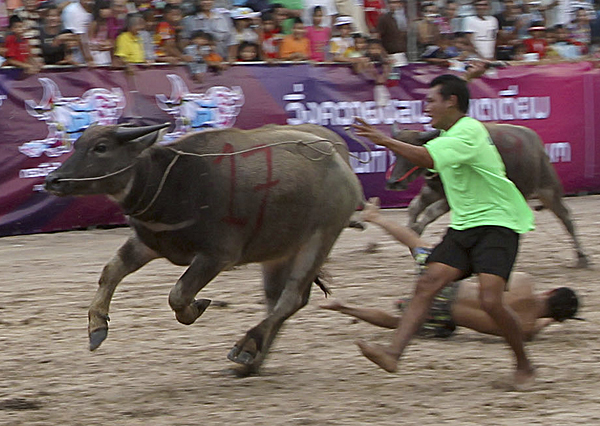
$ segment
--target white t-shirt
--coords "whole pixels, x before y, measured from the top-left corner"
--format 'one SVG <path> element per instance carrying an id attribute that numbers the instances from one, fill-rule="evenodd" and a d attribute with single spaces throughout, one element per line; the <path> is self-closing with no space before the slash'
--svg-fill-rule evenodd
<path id="1" fill-rule="evenodd" d="M 331 28 L 332 22 L 332 16 L 339 14 L 336 5 L 335 0 L 304 0 L 304 10 L 302 20 L 305 26 L 309 26 L 313 25 L 312 20 L 312 16 L 313 10 L 315 6 L 321 6 L 323 9 L 323 17 L 321 25 L 323 27 L 327 27 Z"/>
<path id="2" fill-rule="evenodd" d="M 485 16 L 483 19 L 476 16 L 469 16 L 464 19 L 463 27 L 464 31 L 473 33 L 473 43 L 478 53 L 486 59 L 495 59 L 495 49 L 496 37 L 498 30 L 498 22 L 496 18 L 492 16 Z"/>
<path id="3" fill-rule="evenodd" d="M 87 34 L 89 25 L 93 19 L 92 14 L 87 12 L 78 1 L 71 3 L 65 7 L 62 13 L 62 17 L 63 27 L 68 30 L 71 30 L 75 34 Z"/>

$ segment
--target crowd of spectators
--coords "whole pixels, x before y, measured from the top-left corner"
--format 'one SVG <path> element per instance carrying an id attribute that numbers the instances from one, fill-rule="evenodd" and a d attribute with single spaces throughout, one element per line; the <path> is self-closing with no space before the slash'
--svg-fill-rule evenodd
<path id="1" fill-rule="evenodd" d="M 370 76 L 378 85 L 389 76 L 390 70 L 405 63 L 408 57 L 460 70 L 473 60 L 496 61 L 560 59 L 572 60 L 597 55 L 596 41 L 600 27 L 596 4 L 589 0 L 439 0 L 435 1 L 403 0 L 64 0 L 0 0 L 0 65 L 21 67 L 29 74 L 38 72 L 44 65 L 118 66 L 131 69 L 132 64 L 158 63 L 187 64 L 195 80 L 201 80 L 207 71 L 218 72 L 236 62 L 268 61 L 304 61 L 349 63 L 355 71 Z"/>

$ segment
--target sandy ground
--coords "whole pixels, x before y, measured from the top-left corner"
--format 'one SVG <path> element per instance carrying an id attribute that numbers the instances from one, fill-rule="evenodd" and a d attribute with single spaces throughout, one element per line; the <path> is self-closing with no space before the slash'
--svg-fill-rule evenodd
<path id="1" fill-rule="evenodd" d="M 586 322 L 573 321 L 552 325 L 527 346 L 538 369 L 538 382 L 530 392 L 512 392 L 504 386 L 511 374 L 512 358 L 502 340 L 462 329 L 449 340 L 415 340 L 408 350 L 398 374 L 386 374 L 364 359 L 353 342 L 358 337 L 385 344 L 391 333 L 317 307 L 325 299 L 315 286 L 310 303 L 287 322 L 259 376 L 241 379 L 232 376 L 226 354 L 236 340 L 263 317 L 263 309 L 259 268 L 255 264 L 220 274 L 202 293 L 202 297 L 227 302 L 225 307 L 211 306 L 195 324 L 185 327 L 176 321 L 167 303 L 168 292 L 184 269 L 157 260 L 124 280 L 113 299 L 109 337 L 95 353 L 87 351 L 87 307 L 93 296 L 101 268 L 130 232 L 125 228 L 0 238 L 0 425 L 252 425 L 275 424 L 306 425 L 440 425 L 547 425 L 600 424 L 600 339 L 596 328 L 600 321 L 599 242 L 600 195 L 568 199 L 584 246 L 596 265 L 586 270 L 573 269 L 574 257 L 569 238 L 555 217 L 546 211 L 536 212 L 538 229 L 523 238 L 516 269 L 536 276 L 540 291 L 567 284 L 575 288 L 583 299 Z M 391 309 L 395 299 L 410 292 L 416 271 L 408 252 L 372 225 L 366 231 L 346 230 L 338 241 L 326 266 L 334 278 L 333 297 L 355 303 Z M 437 242 L 447 226 L 447 216 L 425 230 L 426 239 Z M 384 213 L 404 223 L 407 212 L 395 210 Z M 379 245 L 373 254 L 364 250 L 375 241 Z"/>

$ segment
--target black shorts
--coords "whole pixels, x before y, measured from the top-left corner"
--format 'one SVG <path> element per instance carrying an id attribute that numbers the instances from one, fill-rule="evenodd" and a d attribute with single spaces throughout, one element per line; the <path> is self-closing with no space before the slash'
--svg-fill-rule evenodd
<path id="1" fill-rule="evenodd" d="M 440 244 L 435 247 L 427 259 L 427 263 L 437 262 L 442 263 L 463 271 L 464 275 L 460 278 L 465 278 L 473 274 L 483 273 L 496 275 L 508 280 L 518 252 L 519 234 L 508 228 L 497 226 L 482 226 L 460 231 L 450 228 Z"/>

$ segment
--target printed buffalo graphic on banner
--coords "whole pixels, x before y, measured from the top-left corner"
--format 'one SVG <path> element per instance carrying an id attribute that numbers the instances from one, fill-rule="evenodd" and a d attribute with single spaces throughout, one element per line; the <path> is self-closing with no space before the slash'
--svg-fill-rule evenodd
<path id="1" fill-rule="evenodd" d="M 40 157 L 43 153 L 50 157 L 57 157 L 72 150 L 73 144 L 83 131 L 93 123 L 104 125 L 116 124 L 125 106 L 125 96 L 120 88 L 114 88 L 110 90 L 102 88 L 94 88 L 87 91 L 80 97 L 63 97 L 55 81 L 48 78 L 38 78 L 44 89 L 42 99 L 38 105 L 32 100 L 25 100 L 25 106 L 28 113 L 39 120 L 47 121 L 49 132 L 45 139 L 27 142 L 18 148 L 20 152 L 30 157 Z"/>
<path id="2" fill-rule="evenodd" d="M 222 86 L 213 86 L 204 93 L 190 93 L 188 88 L 180 76 L 168 73 L 167 78 L 171 81 L 172 89 L 170 99 L 161 93 L 156 95 L 157 104 L 162 110 L 175 117 L 175 127 L 174 131 L 165 135 L 162 141 L 166 142 L 176 139 L 186 133 L 211 128 L 227 128 L 233 126 L 237 116 L 244 103 L 244 96 L 240 87 L 229 88 Z"/>

